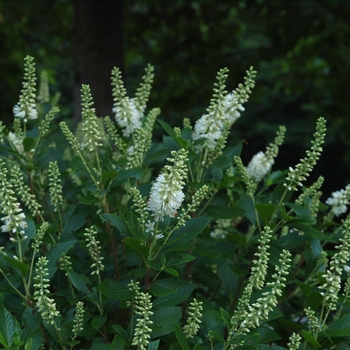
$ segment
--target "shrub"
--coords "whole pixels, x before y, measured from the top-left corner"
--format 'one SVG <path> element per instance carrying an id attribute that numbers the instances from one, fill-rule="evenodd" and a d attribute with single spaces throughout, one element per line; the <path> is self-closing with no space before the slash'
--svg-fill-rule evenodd
<path id="1" fill-rule="evenodd" d="M 128 97 L 119 69 L 112 70 L 115 121 L 108 117 L 97 119 L 89 86 L 82 85 L 82 122 L 75 134 L 71 131 L 67 122 L 52 123 L 60 111 L 48 94 L 47 80 L 43 79 L 37 97 L 34 59 L 26 56 L 24 80 L 19 102 L 14 108 L 15 119 L 10 132 L 1 124 L 2 140 L 0 167 L 2 228 L 0 270 L 0 344 L 9 349 L 183 349 L 317 349 L 347 349 L 350 341 L 349 279 L 350 217 L 344 217 L 349 203 L 350 187 L 336 192 L 324 204 L 321 200 L 322 176 L 312 185 L 307 180 L 321 154 L 326 128 L 324 119 L 319 117 L 310 149 L 298 164 L 286 170 L 274 170 L 273 165 L 286 131 L 282 125 L 277 131 L 275 140 L 245 166 L 240 157 L 243 144 L 227 145 L 229 130 L 241 114 L 253 88 L 256 72 L 250 67 L 243 82 L 230 94 L 224 89 L 229 70 L 223 69 L 218 72 L 212 99 L 206 112 L 193 126 L 185 117 L 182 127 L 171 128 L 166 122 L 156 119 L 161 112 L 159 108 L 146 111 L 153 78 L 153 67 L 148 66 L 133 99 Z M 152 142 L 152 129 L 161 127 L 165 133 L 162 142 Z"/>

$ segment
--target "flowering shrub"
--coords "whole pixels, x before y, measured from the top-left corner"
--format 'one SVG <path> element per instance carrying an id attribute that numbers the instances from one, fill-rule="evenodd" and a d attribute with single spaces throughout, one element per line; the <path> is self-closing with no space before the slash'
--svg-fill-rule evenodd
<path id="1" fill-rule="evenodd" d="M 82 123 L 74 134 L 67 122 L 53 123 L 59 111 L 50 98 L 44 73 L 37 96 L 34 58 L 26 57 L 23 87 L 18 103 L 14 108 L 14 126 L 8 130 L 1 124 L 0 190 L 2 231 L 0 253 L 0 344 L 6 349 L 196 349 L 349 349 L 350 337 L 350 267 L 350 217 L 345 216 L 350 195 L 348 186 L 323 202 L 321 198 L 322 176 L 313 184 L 307 180 L 321 154 L 326 130 L 325 120 L 319 117 L 311 145 L 304 158 L 287 170 L 273 169 L 286 129 L 282 126 L 277 130 L 275 140 L 245 166 L 240 157 L 242 144 L 228 144 L 229 130 L 240 116 L 253 88 L 256 72 L 251 68 L 235 91 L 227 93 L 225 85 L 229 70 L 223 69 L 218 72 L 212 99 L 205 114 L 193 125 L 185 118 L 182 127 L 173 128 L 157 118 L 161 113 L 159 108 L 148 110 L 147 105 L 153 78 L 153 67 L 148 66 L 134 97 L 128 97 L 118 68 L 112 70 L 113 117 L 96 118 L 89 86 L 82 85 Z M 152 130 L 156 127 L 164 129 L 163 142 L 152 142 Z"/>

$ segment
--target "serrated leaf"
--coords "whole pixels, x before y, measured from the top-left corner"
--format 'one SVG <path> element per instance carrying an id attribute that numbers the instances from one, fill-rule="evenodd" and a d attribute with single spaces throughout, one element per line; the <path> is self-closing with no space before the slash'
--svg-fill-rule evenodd
<path id="1" fill-rule="evenodd" d="M 149 255 L 149 250 L 150 248 L 144 245 L 142 241 L 136 238 L 132 237 L 126 237 L 123 241 L 131 250 L 139 256 L 145 261 L 146 261 Z"/>
<path id="2" fill-rule="evenodd" d="M 212 163 L 214 167 L 224 169 L 224 170 L 231 166 L 232 164 L 232 159 L 234 158 L 229 158 L 223 156 L 216 158 Z"/>
<path id="3" fill-rule="evenodd" d="M 347 331 L 347 335 L 350 335 L 350 314 L 348 314 L 336 320 L 329 325 L 326 330 L 328 335 L 331 337 L 334 336 L 339 336 L 344 330 Z M 343 336 L 344 334 L 340 335 Z"/>
<path id="4" fill-rule="evenodd" d="M 100 214 L 100 219 L 101 217 L 102 222 L 109 222 L 110 224 L 118 229 L 121 235 L 126 236 L 130 234 L 130 232 L 126 224 L 123 219 L 114 214 Z"/>
<path id="5" fill-rule="evenodd" d="M 177 338 L 178 343 L 180 346 L 182 350 L 191 350 L 191 349 L 185 336 L 181 328 L 176 324 L 174 324 L 176 338 Z"/>
<path id="6" fill-rule="evenodd" d="M 157 338 L 163 336 L 172 332 L 174 332 L 174 323 L 180 320 L 182 316 L 181 307 L 169 307 L 165 308 L 157 309 L 151 317 L 152 322 L 153 320 L 153 325 L 156 325 L 155 329 L 152 332 L 152 338 Z"/>
<path id="7" fill-rule="evenodd" d="M 63 254 L 66 254 L 76 241 L 77 240 L 72 240 L 64 242 L 55 244 L 52 249 L 48 252 L 47 257 L 46 255 L 48 262 L 48 266 L 52 266 L 61 258 Z"/>
<path id="8" fill-rule="evenodd" d="M 9 264 L 18 269 L 23 277 L 26 277 L 28 273 L 29 269 L 27 265 L 17 260 L 7 256 L 4 256 L 4 258 Z"/>
<path id="9" fill-rule="evenodd" d="M 21 333 L 21 337 L 24 342 L 25 340 L 25 342 L 31 338 L 33 333 L 38 329 L 41 322 L 41 317 L 39 313 L 38 313 L 36 309 L 28 308 L 26 308 L 23 313 L 22 316 L 22 323 L 24 327 Z M 32 344 L 33 342 L 33 338 L 31 343 Z"/>
<path id="10" fill-rule="evenodd" d="M 179 279 L 173 277 L 169 277 L 164 279 L 159 279 L 154 282 L 149 290 L 153 293 L 152 294 L 158 297 L 170 294 L 172 293 L 178 288 L 179 284 Z"/>
<path id="11" fill-rule="evenodd" d="M 274 214 L 277 207 L 276 205 L 267 203 L 259 203 L 254 205 L 264 225 L 268 225 L 270 222 L 273 214 Z"/>
<path id="12" fill-rule="evenodd" d="M 148 344 L 147 350 L 156 350 L 158 349 L 160 340 L 159 339 L 154 341 L 153 341 Z"/>
<path id="13" fill-rule="evenodd" d="M 103 294 L 108 297 L 115 300 L 128 300 L 133 298 L 134 297 L 134 293 L 128 289 L 129 288 L 125 285 L 112 279 L 106 279 L 99 285 L 97 289 Z"/>
<path id="14" fill-rule="evenodd" d="M 9 348 L 13 344 L 12 340 L 13 336 L 16 331 L 16 319 L 12 316 L 10 312 L 5 309 L 3 302 L 3 295 L 0 295 L 0 341 L 5 348 Z"/>
<path id="15" fill-rule="evenodd" d="M 159 309 L 159 308 L 175 306 L 188 299 L 195 287 L 195 285 L 188 282 L 181 282 L 177 287 L 177 288 L 174 292 L 160 297 L 155 300 L 154 300 L 153 304 L 155 308 Z"/>
<path id="16" fill-rule="evenodd" d="M 211 219 L 210 217 L 199 217 L 190 220 L 185 223 L 187 224 L 176 231 L 175 231 L 170 240 L 171 243 L 176 242 L 175 246 L 176 245 L 182 245 L 188 242 L 196 237 L 206 228 L 209 223 Z"/>
<path id="17" fill-rule="evenodd" d="M 81 291 L 87 294 L 91 293 L 90 292 L 89 288 L 88 290 L 87 284 L 89 281 L 89 280 L 86 276 L 82 275 L 79 274 L 71 270 L 68 270 L 67 273 L 68 277 L 75 288 L 79 291 Z"/>
<path id="18" fill-rule="evenodd" d="M 300 332 L 303 338 L 311 345 L 313 349 L 317 349 L 321 347 L 321 346 L 317 341 L 311 334 L 311 333 L 304 330 L 300 330 L 302 331 Z"/>

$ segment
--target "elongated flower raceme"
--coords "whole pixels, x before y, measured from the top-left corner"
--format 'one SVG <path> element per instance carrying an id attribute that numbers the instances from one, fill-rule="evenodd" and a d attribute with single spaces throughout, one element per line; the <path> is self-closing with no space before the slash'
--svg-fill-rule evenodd
<path id="1" fill-rule="evenodd" d="M 3 161 L 0 159 L 0 195 L 1 213 L 4 215 L 1 219 L 4 223 L 1 227 L 2 232 L 10 232 L 15 235 L 16 238 L 11 237 L 11 241 L 15 241 L 27 238 L 24 230 L 27 225 L 25 214 L 23 213 L 19 203 L 14 196 L 15 192 L 12 190 L 13 186 L 6 178 L 8 172 Z"/>
<path id="2" fill-rule="evenodd" d="M 214 94 L 206 113 L 197 121 L 194 128 L 193 137 L 194 140 L 205 138 L 206 140 L 205 146 L 210 149 L 214 149 L 218 141 L 223 136 L 224 130 L 230 128 L 233 123 L 240 117 L 240 112 L 244 110 L 243 103 L 247 102 L 255 83 L 256 70 L 255 72 L 252 67 L 246 72 L 246 75 L 244 84 L 239 84 L 237 89 L 228 94 L 225 90 L 225 82 L 228 75 L 228 69 L 226 68 L 219 71 L 217 75 L 217 83 L 214 84 Z"/>
<path id="3" fill-rule="evenodd" d="M 35 287 L 34 299 L 36 300 L 36 304 L 43 320 L 50 324 L 54 324 L 56 317 L 60 316 L 60 314 L 56 307 L 54 300 L 49 297 L 50 293 L 49 289 L 50 283 L 49 285 L 50 280 L 47 278 L 49 275 L 47 266 L 49 261 L 44 257 L 39 257 L 38 261 L 36 265 L 36 272 L 34 288 Z"/>
<path id="4" fill-rule="evenodd" d="M 142 120 L 151 88 L 151 85 L 153 81 L 153 67 L 149 64 L 146 69 L 146 74 L 142 77 L 143 81 L 138 88 L 136 94 L 135 98 L 129 98 L 126 93 L 122 79 L 120 70 L 117 68 L 112 69 L 112 80 L 113 92 L 114 106 L 112 110 L 115 114 L 115 118 L 118 124 L 123 130 L 123 135 L 127 137 L 142 126 Z"/>
<path id="5" fill-rule="evenodd" d="M 173 158 L 166 159 L 174 165 L 166 165 L 162 173 L 157 177 L 156 181 L 152 186 L 147 208 L 151 212 L 154 217 L 155 221 L 162 221 L 167 216 L 174 218 L 183 201 L 185 196 L 182 190 L 185 184 L 184 180 L 187 176 L 187 151 L 183 149 L 176 151 L 172 151 Z"/>
<path id="6" fill-rule="evenodd" d="M 35 98 L 36 84 L 35 69 L 35 65 L 33 57 L 27 56 L 25 59 L 24 69 L 25 69 L 23 85 L 23 89 L 21 91 L 20 99 L 18 103 L 14 106 L 13 111 L 15 118 L 23 119 L 26 123 L 27 119 L 37 119 L 38 115 L 36 108 Z"/>

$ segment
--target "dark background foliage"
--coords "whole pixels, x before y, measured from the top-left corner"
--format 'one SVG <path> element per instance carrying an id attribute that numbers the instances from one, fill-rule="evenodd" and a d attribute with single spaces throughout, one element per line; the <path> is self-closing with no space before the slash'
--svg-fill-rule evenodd
<path id="1" fill-rule="evenodd" d="M 39 70 L 48 69 L 52 92 L 61 92 L 61 118 L 79 118 L 73 103 L 79 99 L 73 92 L 75 84 L 91 83 L 93 95 L 98 88 L 98 78 L 89 75 L 77 77 L 78 57 L 96 57 L 94 67 L 105 67 L 109 75 L 109 52 L 100 52 L 100 57 L 87 45 L 80 45 L 76 38 L 78 34 L 88 42 L 99 27 L 114 29 L 107 31 L 111 47 L 118 45 L 116 64 L 121 66 L 126 86 L 132 96 L 147 63 L 154 65 L 156 75 L 149 108 L 159 106 L 162 110 L 161 118 L 173 125 L 180 125 L 183 117 L 189 117 L 193 122 L 201 116 L 209 104 L 216 73 L 222 67 L 229 67 L 228 91 L 234 89 L 243 78 L 245 70 L 252 66 L 258 71 L 256 87 L 243 115 L 232 128 L 231 144 L 244 139 L 243 161 L 247 164 L 251 156 L 272 141 L 279 124 L 287 126 L 287 136 L 275 168 L 284 168 L 296 164 L 310 144 L 316 118 L 323 115 L 328 121 L 328 130 L 324 154 L 311 180 L 322 174 L 326 177 L 324 189 L 325 195 L 348 184 L 350 169 L 350 94 L 347 85 L 350 75 L 350 1 L 265 1 L 261 0 L 213 1 L 156 0 L 119 2 L 121 6 L 115 14 L 115 20 L 123 25 L 118 29 L 98 12 L 85 11 L 87 25 L 82 36 L 76 23 L 77 12 L 92 4 L 103 7 L 114 1 L 82 1 L 52 0 L 48 1 L 0 1 L 0 69 L 2 77 L 0 107 L 1 119 L 9 124 L 12 119 L 12 107 L 18 100 L 23 69 L 23 58 L 27 55 L 34 56 Z M 97 113 L 112 108 L 109 96 L 95 100 Z"/>

